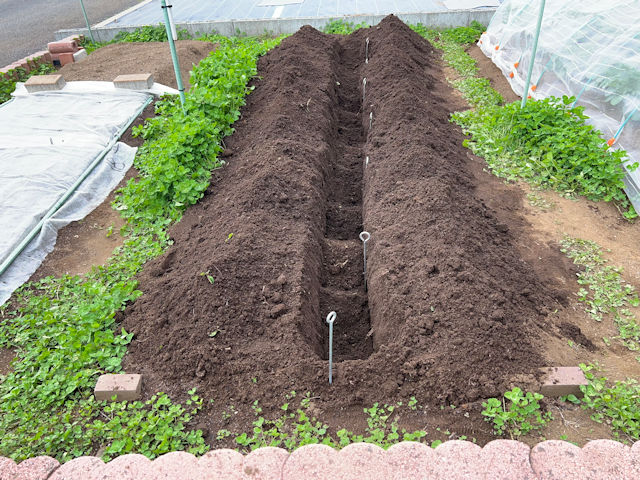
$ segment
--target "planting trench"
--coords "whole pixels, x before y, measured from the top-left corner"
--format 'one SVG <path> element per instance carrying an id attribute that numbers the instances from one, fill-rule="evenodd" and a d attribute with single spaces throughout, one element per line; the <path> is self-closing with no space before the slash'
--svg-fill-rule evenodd
<path id="1" fill-rule="evenodd" d="M 288 391 L 313 392 L 320 407 L 336 412 L 342 408 L 403 400 L 413 396 L 427 406 L 468 404 L 503 392 L 514 378 L 535 384 L 535 369 L 546 364 L 539 336 L 552 327 L 548 313 L 565 305 L 567 293 L 540 279 L 520 255 L 508 227 L 478 198 L 461 132 L 450 124 L 443 94 L 446 89 L 435 53 L 428 43 L 391 15 L 377 26 L 345 37 L 326 35 L 306 26 L 259 60 L 259 75 L 232 137 L 226 140 L 225 169 L 214 172 L 210 189 L 170 232 L 175 243 L 166 254 L 147 265 L 139 280 L 144 295 L 127 309 L 122 326 L 136 334 L 125 362 L 126 371 L 143 373 L 146 392 L 165 391 L 178 401 L 194 386 L 203 398 L 215 400 L 204 426 L 216 430 L 220 409 L 258 400 L 265 406 L 279 406 Z M 327 328 L 324 319 L 330 310 L 336 311 L 334 357 L 336 361 L 333 386 L 327 385 Z M 357 235 L 369 230 L 367 291 L 363 279 L 362 245 Z"/>

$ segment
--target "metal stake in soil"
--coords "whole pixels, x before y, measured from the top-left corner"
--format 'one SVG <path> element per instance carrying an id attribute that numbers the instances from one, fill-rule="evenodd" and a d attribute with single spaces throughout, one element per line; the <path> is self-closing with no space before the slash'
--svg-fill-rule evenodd
<path id="1" fill-rule="evenodd" d="M 370 112 L 369 121 L 369 131 L 372 127 L 372 122 L 373 116 L 373 112 Z"/>
<path id="2" fill-rule="evenodd" d="M 365 99 L 366 85 L 367 81 L 366 77 L 364 78 L 363 79 L 363 88 L 362 101 L 364 105 Z"/>
<path id="3" fill-rule="evenodd" d="M 368 64 L 368 56 L 369 42 L 369 38 L 367 37 L 365 42 L 366 46 L 365 51 L 365 63 Z"/>
<path id="4" fill-rule="evenodd" d="M 326 321 L 329 326 L 329 384 L 332 384 L 332 353 L 333 347 L 332 349 L 333 339 L 333 324 L 337 316 L 336 312 L 332 311 L 326 316 Z"/>
<path id="5" fill-rule="evenodd" d="M 364 266 L 363 275 L 364 273 L 364 282 L 365 290 L 367 290 L 367 275 L 366 277 L 367 271 L 367 242 L 369 241 L 370 237 L 370 233 L 366 231 L 364 231 L 360 233 L 359 237 L 363 244 Z"/>

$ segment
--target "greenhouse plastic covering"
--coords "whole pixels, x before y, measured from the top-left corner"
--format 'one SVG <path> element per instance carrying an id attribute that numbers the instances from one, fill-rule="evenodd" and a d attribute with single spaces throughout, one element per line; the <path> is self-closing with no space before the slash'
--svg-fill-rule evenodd
<path id="1" fill-rule="evenodd" d="M 138 114 L 150 98 L 150 94 L 109 87 L 106 91 L 71 92 L 67 91 L 43 92 L 27 95 L 20 95 L 0 107 L 0 124 L 4 125 L 0 137 L 0 186 L 0 262 L 5 261 L 29 233 L 103 152 L 108 152 L 74 194 L 56 214 L 46 222 L 39 234 L 0 278 L 0 304 L 4 303 L 12 291 L 28 279 L 55 244 L 57 230 L 71 221 L 80 219 L 101 203 L 122 178 L 132 163 L 136 149 L 115 141 L 121 132 Z"/>
<path id="2" fill-rule="evenodd" d="M 628 165 L 640 160 L 640 1 L 562 0 L 550 0 L 546 3 L 529 93 L 534 98 L 569 95 L 576 97 L 578 105 L 584 106 L 590 123 L 599 130 L 612 147 L 626 150 L 631 160 Z M 522 96 L 531 57 L 540 1 L 506 0 L 495 13 L 485 34 L 480 37 L 479 47 L 502 70 L 515 93 Z M 640 168 L 633 171 L 627 169 L 626 193 L 640 213 Z"/>

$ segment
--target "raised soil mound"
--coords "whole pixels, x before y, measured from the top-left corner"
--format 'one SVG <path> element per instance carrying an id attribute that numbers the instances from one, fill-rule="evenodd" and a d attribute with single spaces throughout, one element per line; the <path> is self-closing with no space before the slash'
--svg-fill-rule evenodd
<path id="1" fill-rule="evenodd" d="M 392 15 L 376 26 L 345 37 L 326 35 L 306 26 L 259 60 L 259 75 L 233 136 L 227 140 L 228 166 L 215 172 L 207 194 L 170 230 L 175 243 L 167 253 L 149 264 L 139 278 L 143 296 L 125 312 L 124 327 L 136 334 L 126 359 L 127 371 L 143 373 L 147 392 L 165 391 L 180 400 L 190 388 L 221 406 L 255 401 L 274 406 L 290 391 L 311 392 L 335 410 L 353 405 L 390 402 L 415 396 L 426 405 L 462 404 L 502 393 L 514 377 L 534 379 L 536 368 L 545 365 L 538 333 L 549 328 L 547 314 L 565 303 L 564 294 L 544 284 L 520 257 L 508 228 L 477 198 L 461 131 L 450 123 L 442 94 L 448 89 L 432 46 Z M 334 385 L 327 383 L 327 327 L 323 318 L 335 309 Z M 362 245 L 357 235 L 369 230 L 367 288 L 363 281 Z"/>
<path id="2" fill-rule="evenodd" d="M 141 73 L 149 73 L 153 74 L 155 82 L 175 88 L 177 87 L 170 50 L 167 42 L 133 42 L 107 45 L 95 51 L 84 60 L 80 62 L 65 65 L 59 72 L 63 75 L 66 81 L 92 80 L 97 81 L 111 81 L 119 75 Z M 194 64 L 197 64 L 214 49 L 215 45 L 209 42 L 185 40 L 176 42 L 176 46 L 184 88 L 189 89 L 190 72 Z"/>

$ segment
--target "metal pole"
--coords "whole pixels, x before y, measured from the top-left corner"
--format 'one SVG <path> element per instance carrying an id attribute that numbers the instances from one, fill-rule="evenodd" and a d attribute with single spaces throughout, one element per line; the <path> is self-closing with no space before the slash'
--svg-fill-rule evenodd
<path id="1" fill-rule="evenodd" d="M 174 69 L 181 102 L 184 110 L 185 100 L 184 87 L 182 81 L 180 69 L 176 50 L 172 32 L 172 28 L 167 9 L 172 7 L 170 4 L 168 7 L 165 0 L 161 0 L 161 7 L 163 11 L 165 26 L 170 47 Z"/>
<path id="2" fill-rule="evenodd" d="M 545 5 L 545 0 L 541 0 L 539 14 L 536 29 L 530 62 L 527 76 L 521 104 L 521 108 L 524 108 L 526 104 L 532 73 L 533 68 L 535 61 L 536 54 L 543 16 Z"/>
<path id="3" fill-rule="evenodd" d="M 84 5 L 83 0 L 80 0 L 80 3 L 82 11 L 86 24 L 88 31 L 88 33 L 92 43 L 96 43 L 95 42 L 86 11 Z"/>
<path id="4" fill-rule="evenodd" d="M 335 320 L 337 316 L 335 311 L 331 311 L 326 317 L 326 321 L 329 326 L 329 380 L 329 384 L 332 384 L 332 373 L 333 353 L 332 355 L 333 349 L 333 325 Z"/>

